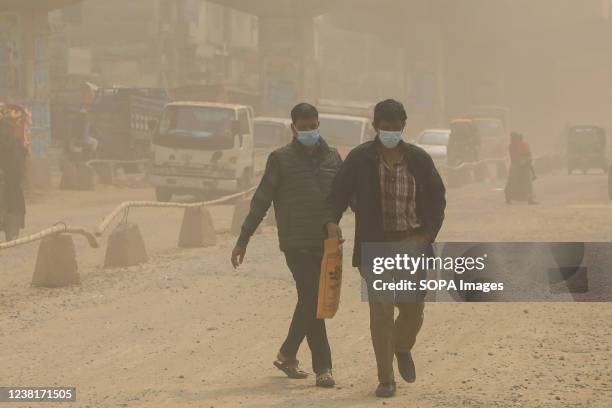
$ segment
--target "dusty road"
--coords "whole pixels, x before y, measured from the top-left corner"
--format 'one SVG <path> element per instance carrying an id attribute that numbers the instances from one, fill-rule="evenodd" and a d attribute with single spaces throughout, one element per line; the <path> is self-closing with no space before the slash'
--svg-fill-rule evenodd
<path id="1" fill-rule="evenodd" d="M 346 263 L 340 312 L 328 325 L 338 387 L 330 391 L 313 387 L 313 380 L 286 380 L 271 364 L 288 327 L 295 299 L 293 283 L 279 251 L 274 228 L 266 227 L 252 239 L 245 264 L 235 272 L 228 263 L 234 237 L 222 234 L 215 248 L 176 250 L 181 210 L 137 209 L 129 217 L 141 227 L 151 259 L 147 264 L 130 268 L 102 270 L 103 249 L 90 250 L 80 238 L 76 238 L 82 285 L 56 290 L 29 287 L 35 260 L 36 244 L 0 252 L 0 386 L 77 386 L 77 407 L 359 407 L 374 406 L 411 407 L 576 407 L 608 408 L 612 406 L 612 304 L 529 303 L 427 304 L 425 322 L 414 352 L 418 375 L 416 384 L 400 384 L 396 399 L 381 401 L 372 396 L 376 383 L 375 364 L 369 336 L 367 305 L 360 301 L 358 274 Z M 504 205 L 500 185 L 474 185 L 449 191 L 447 218 L 439 239 L 443 241 L 612 241 L 612 203 L 608 200 L 604 175 L 570 176 L 560 173 L 541 177 L 536 184 L 539 206 Z M 50 192 L 32 197 L 28 217 L 28 231 L 34 231 L 61 220 L 77 225 L 93 226 L 122 199 L 151 199 L 151 189 L 100 188 L 95 192 Z M 228 205 L 212 208 L 217 228 L 228 227 L 232 215 Z M 299 355 L 305 369 L 310 369 L 309 353 L 305 344 Z M 346 236 L 352 236 L 352 221 L 348 216 L 343 222 Z"/>

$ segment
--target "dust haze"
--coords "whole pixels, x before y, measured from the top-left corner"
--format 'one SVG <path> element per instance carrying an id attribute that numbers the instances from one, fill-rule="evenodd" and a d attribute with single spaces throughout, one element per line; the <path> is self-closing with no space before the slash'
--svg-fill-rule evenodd
<path id="1" fill-rule="evenodd" d="M 304 341 L 296 358 L 310 375 L 305 381 L 289 379 L 272 365 L 287 333 L 297 298 L 294 278 L 279 247 L 278 225 L 284 218 L 270 208 L 250 240 L 243 265 L 233 268 L 230 259 L 272 151 L 297 141 L 299 132 L 289 113 L 296 104 L 304 101 L 317 107 L 320 135 L 344 160 L 357 145 L 380 142 L 373 114 L 377 103 L 390 98 L 402 103 L 408 116 L 401 138 L 430 156 L 446 188 L 446 211 L 437 242 L 610 242 L 612 238 L 612 181 L 609 158 L 612 123 L 612 0 L 0 0 L 0 351 L 0 387 L 76 387 L 76 407 L 368 407 L 382 404 L 374 395 L 377 369 L 370 337 L 368 304 L 361 299 L 361 277 L 351 263 L 358 208 L 346 211 L 340 225 L 345 242 L 341 299 L 336 317 L 326 320 L 336 389 L 315 388 L 308 342 Z M 395 407 L 612 407 L 612 309 L 607 302 L 572 302 L 569 295 L 551 302 L 426 303 L 424 322 L 413 350 L 418 381 L 406 385 L 398 375 L 398 394 L 384 403 Z M 14 407 L 36 405 L 22 400 Z"/>

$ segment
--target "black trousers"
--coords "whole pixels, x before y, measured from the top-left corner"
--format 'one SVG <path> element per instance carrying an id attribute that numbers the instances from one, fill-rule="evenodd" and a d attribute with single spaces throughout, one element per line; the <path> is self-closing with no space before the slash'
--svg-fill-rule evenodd
<path id="1" fill-rule="evenodd" d="M 312 356 L 313 371 L 318 374 L 332 368 L 331 352 L 326 332 L 325 321 L 316 317 L 320 271 L 322 255 L 311 252 L 294 250 L 285 252 L 286 263 L 291 271 L 296 284 L 298 299 L 287 337 L 280 350 L 285 358 L 295 359 L 301 343 L 306 337 Z"/>

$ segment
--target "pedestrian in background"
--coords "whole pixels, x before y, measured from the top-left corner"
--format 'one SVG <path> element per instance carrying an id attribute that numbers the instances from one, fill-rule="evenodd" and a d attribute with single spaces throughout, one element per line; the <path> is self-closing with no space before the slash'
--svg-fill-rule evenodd
<path id="1" fill-rule="evenodd" d="M 530 204 L 537 204 L 534 198 L 533 185 L 533 181 L 535 178 L 535 173 L 532 162 L 532 157 L 529 145 L 523 138 L 522 134 L 516 132 L 512 132 L 509 147 L 509 153 L 511 162 L 508 179 L 504 190 L 506 203 L 511 204 L 513 200 L 518 201 L 526 201 Z"/>

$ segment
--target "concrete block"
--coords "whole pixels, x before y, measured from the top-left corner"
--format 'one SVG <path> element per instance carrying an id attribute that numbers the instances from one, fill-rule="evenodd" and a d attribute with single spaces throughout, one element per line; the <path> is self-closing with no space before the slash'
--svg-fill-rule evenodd
<path id="1" fill-rule="evenodd" d="M 39 246 L 34 273 L 32 279 L 32 286 L 57 287 L 61 287 L 73 284 L 78 284 L 80 281 L 74 243 L 71 234 L 56 234 L 45 238 L 41 242 Z"/>
<path id="2" fill-rule="evenodd" d="M 105 256 L 104 267 L 106 268 L 131 266 L 147 262 L 148 258 L 144 241 L 138 226 L 130 223 L 122 223 L 115 228 L 109 236 L 107 244 L 107 248 Z"/>
<path id="3" fill-rule="evenodd" d="M 240 199 L 235 202 L 230 232 L 236 236 L 240 235 L 242 225 L 244 221 L 250 210 L 250 199 Z"/>
<path id="4" fill-rule="evenodd" d="M 178 246 L 182 248 L 189 248 L 214 246 L 216 243 L 216 237 L 213 222 L 210 213 L 206 207 L 189 207 L 185 209 L 179 239 Z"/>

